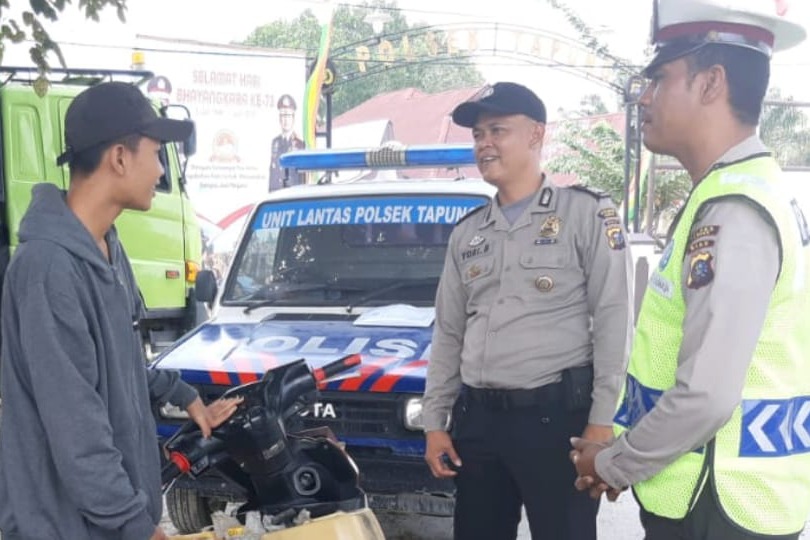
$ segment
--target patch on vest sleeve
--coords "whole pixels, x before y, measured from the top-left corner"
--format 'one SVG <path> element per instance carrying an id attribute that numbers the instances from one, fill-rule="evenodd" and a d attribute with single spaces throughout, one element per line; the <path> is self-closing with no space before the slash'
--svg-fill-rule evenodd
<path id="1" fill-rule="evenodd" d="M 713 261 L 713 257 L 711 253 L 705 251 L 701 251 L 692 256 L 689 267 L 690 269 L 687 281 L 687 287 L 691 289 L 699 289 L 709 284 L 714 279 Z"/>
<path id="2" fill-rule="evenodd" d="M 707 225 L 693 229 L 689 237 L 689 243 L 699 239 L 716 236 L 720 230 L 720 226 L 716 225 Z"/>
<path id="3" fill-rule="evenodd" d="M 696 240 L 690 244 L 687 250 L 687 254 L 691 254 L 700 251 L 704 251 L 713 247 L 715 243 L 714 240 L 708 239 L 702 240 Z"/>

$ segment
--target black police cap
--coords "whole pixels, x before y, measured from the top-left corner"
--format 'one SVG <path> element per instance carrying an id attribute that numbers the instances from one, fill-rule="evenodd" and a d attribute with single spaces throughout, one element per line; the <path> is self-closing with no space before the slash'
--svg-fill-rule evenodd
<path id="1" fill-rule="evenodd" d="M 477 123 L 479 117 L 483 112 L 503 116 L 522 114 L 541 123 L 546 123 L 546 109 L 544 103 L 534 92 L 522 85 L 509 82 L 500 82 L 485 87 L 469 100 L 457 106 L 452 113 L 452 118 L 455 123 L 461 126 L 471 128 Z"/>

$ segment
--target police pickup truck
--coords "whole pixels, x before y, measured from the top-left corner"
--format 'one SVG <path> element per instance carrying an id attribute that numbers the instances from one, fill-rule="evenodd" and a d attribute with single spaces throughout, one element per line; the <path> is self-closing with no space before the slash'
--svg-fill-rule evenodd
<path id="1" fill-rule="evenodd" d="M 321 389 L 321 401 L 301 418 L 302 428 L 326 425 L 345 443 L 361 472 L 361 483 L 375 509 L 436 516 L 452 516 L 452 482 L 433 479 L 423 459 L 424 441 L 421 419 L 421 401 L 429 357 L 434 313 L 433 303 L 450 233 L 458 220 L 490 199 L 495 189 L 479 179 L 410 179 L 403 181 L 371 180 L 300 185 L 273 192 L 256 205 L 246 222 L 228 272 L 218 288 L 210 272 L 200 272 L 197 283 L 198 300 L 211 303 L 212 317 L 177 342 L 154 361 L 152 368 L 179 370 L 185 380 L 198 388 L 205 401 L 211 401 L 233 386 L 258 380 L 269 368 L 304 357 L 314 368 L 348 354 L 362 354 L 362 365 Z M 282 166 L 300 171 L 407 169 L 413 167 L 452 168 L 475 163 L 471 146 L 427 146 L 369 151 L 317 150 L 288 153 L 282 159 Z M 228 500 L 239 500 L 240 491 L 218 477 L 181 478 L 166 496 L 169 515 L 180 532 L 197 532 L 209 523 L 208 515 Z M 184 420 L 184 412 L 166 407 L 157 411 L 160 437 L 169 437 Z"/>

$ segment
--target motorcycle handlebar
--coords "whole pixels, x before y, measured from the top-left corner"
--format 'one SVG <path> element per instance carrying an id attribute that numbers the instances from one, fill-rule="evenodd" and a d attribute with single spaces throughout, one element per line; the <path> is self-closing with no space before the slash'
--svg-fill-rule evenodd
<path id="1" fill-rule="evenodd" d="M 176 451 L 171 451 L 168 463 L 161 469 L 161 481 L 164 486 L 175 478 L 188 472 L 191 468 L 191 464 L 185 455 Z"/>
<path id="2" fill-rule="evenodd" d="M 319 383 L 337 374 L 350 369 L 360 364 L 361 362 L 361 355 L 357 354 L 351 354 L 353 355 L 348 355 L 335 361 L 313 370 L 313 375 L 317 383 Z"/>
<path id="3" fill-rule="evenodd" d="M 161 485 L 165 486 L 181 474 L 180 468 L 173 462 L 169 462 L 162 468 L 161 473 Z"/>

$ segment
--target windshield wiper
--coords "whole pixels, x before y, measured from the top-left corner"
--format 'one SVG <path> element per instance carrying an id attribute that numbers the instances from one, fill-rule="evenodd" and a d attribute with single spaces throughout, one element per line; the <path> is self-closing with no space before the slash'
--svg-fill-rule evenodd
<path id="1" fill-rule="evenodd" d="M 439 278 L 435 277 L 432 278 L 408 279 L 398 280 L 371 291 L 357 299 L 356 301 L 346 307 L 347 313 L 352 313 L 353 309 L 361 306 L 374 299 L 396 290 L 411 287 L 422 287 L 430 285 L 437 285 Z"/>
<path id="2" fill-rule="evenodd" d="M 327 291 L 331 291 L 335 290 L 342 291 L 347 290 L 342 287 L 335 287 L 329 284 L 297 284 L 287 288 L 271 290 L 266 292 L 272 293 L 271 297 L 261 300 L 251 304 L 244 309 L 242 313 L 247 314 L 256 309 L 273 305 L 280 300 L 292 293 L 316 291 L 320 290 Z"/>

